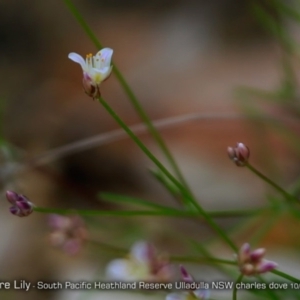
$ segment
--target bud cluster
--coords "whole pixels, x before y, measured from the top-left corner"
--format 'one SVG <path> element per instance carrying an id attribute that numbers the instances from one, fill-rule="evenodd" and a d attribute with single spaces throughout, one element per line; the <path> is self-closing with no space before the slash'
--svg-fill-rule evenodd
<path id="1" fill-rule="evenodd" d="M 243 244 L 239 251 L 237 258 L 239 268 L 242 274 L 249 276 L 253 276 L 271 271 L 277 267 L 277 263 L 264 259 L 263 258 L 265 254 L 265 249 L 261 248 L 251 251 L 250 246 L 248 243 L 244 243 L 246 244 Z"/>

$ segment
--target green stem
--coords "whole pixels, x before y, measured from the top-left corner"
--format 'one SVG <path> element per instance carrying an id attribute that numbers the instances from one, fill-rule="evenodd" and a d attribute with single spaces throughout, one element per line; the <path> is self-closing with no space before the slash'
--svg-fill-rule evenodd
<path id="1" fill-rule="evenodd" d="M 199 210 L 202 211 L 202 210 L 199 205 L 195 200 L 185 188 L 163 165 L 148 149 L 132 131 L 122 120 L 109 105 L 101 96 L 98 100 L 99 102 L 106 110 L 112 117 L 124 130 L 129 136 L 138 146 L 148 157 L 168 178 L 173 183 L 174 183 L 181 192 L 183 197 L 185 197 L 191 203 Z"/>
<path id="2" fill-rule="evenodd" d="M 138 146 L 148 157 L 179 189 L 181 192 L 183 197 L 191 203 L 198 211 L 204 218 L 211 228 L 222 237 L 225 242 L 236 252 L 237 248 L 235 245 L 226 234 L 214 221 L 207 213 L 197 202 L 181 183 L 176 180 L 173 176 L 161 163 L 148 149 L 131 130 L 122 120 L 109 105 L 103 98 L 98 98 L 98 100 L 106 110 L 113 118 L 124 130 Z"/>
<path id="3" fill-rule="evenodd" d="M 50 213 L 66 215 L 71 214 L 85 215 L 86 216 L 92 215 L 97 216 L 95 215 L 104 216 L 112 216 L 129 217 L 136 216 L 134 217 L 141 216 L 160 216 L 181 217 L 199 217 L 199 214 L 188 212 L 184 212 L 173 210 L 175 211 L 160 211 L 136 210 L 130 211 L 132 210 L 125 211 L 127 210 L 121 211 L 115 211 L 107 210 L 109 211 L 99 210 L 83 210 L 57 209 L 37 207 L 34 207 L 34 211 L 38 212 L 52 214 Z"/>
<path id="4" fill-rule="evenodd" d="M 252 164 L 247 163 L 246 166 L 246 167 L 263 180 L 274 188 L 281 194 L 282 194 L 284 198 L 288 201 L 297 201 L 299 200 L 292 195 L 287 192 L 281 187 L 263 174 L 251 165 Z"/>
<path id="5" fill-rule="evenodd" d="M 99 49 L 103 48 L 103 46 L 99 41 L 96 36 L 93 32 L 89 26 L 85 21 L 77 9 L 72 2 L 73 1 L 67 0 L 63 0 L 68 8 L 81 26 L 87 35 L 97 48 Z"/>
<path id="6" fill-rule="evenodd" d="M 271 273 L 275 274 L 290 281 L 297 283 L 300 283 L 300 279 L 294 277 L 281 271 L 277 270 L 272 270 Z"/>
<path id="7" fill-rule="evenodd" d="M 126 217 L 139 216 L 161 216 L 185 218 L 185 217 L 190 218 L 197 218 L 201 217 L 198 212 L 180 211 L 175 209 L 165 210 L 106 210 L 85 210 L 63 209 L 48 208 L 38 207 L 34 207 L 34 211 L 37 212 L 51 214 L 51 213 L 56 214 L 61 214 L 63 215 L 74 214 L 90 216 L 88 215 L 114 216 Z M 233 217 L 248 216 L 244 214 L 238 214 L 238 211 L 237 211 L 232 215 L 227 214 L 225 217 Z M 207 213 L 212 217 L 218 217 L 221 215 L 214 216 L 214 213 L 210 214 L 209 212 Z"/>
<path id="8" fill-rule="evenodd" d="M 237 300 L 237 284 L 241 282 L 243 278 L 244 275 L 241 273 L 238 278 L 236 282 L 235 283 L 233 291 L 232 300 Z"/>
<path id="9" fill-rule="evenodd" d="M 191 191 L 174 158 L 163 139 L 158 131 L 153 125 L 151 120 L 146 113 L 139 102 L 131 89 L 123 76 L 116 66 L 114 64 L 114 72 L 120 83 L 130 99 L 131 103 L 142 120 L 147 126 L 150 133 L 153 137 L 161 149 L 165 156 L 168 160 L 174 171 L 180 181 L 191 194 Z"/>
<path id="10" fill-rule="evenodd" d="M 140 198 L 136 198 L 128 196 L 121 195 L 108 193 L 100 193 L 100 197 L 102 201 L 107 201 L 116 203 L 131 204 L 141 206 L 148 207 L 155 210 L 164 211 L 171 211 L 175 213 L 179 213 L 183 216 L 199 217 L 199 213 L 192 211 L 185 211 L 175 208 L 159 204 Z M 263 208 L 248 210 L 238 210 L 216 211 L 209 211 L 207 212 L 211 217 L 216 218 L 226 218 L 250 216 L 256 215 L 258 213 L 262 213 L 270 210 L 267 207 Z"/>
<path id="11" fill-rule="evenodd" d="M 166 211 L 164 210 L 179 211 L 175 208 L 174 208 L 162 205 L 146 200 L 140 198 L 136 198 L 122 195 L 107 193 L 101 193 L 100 196 L 101 200 L 116 203 L 122 203 L 128 205 L 135 205 L 148 207 L 157 210 L 161 210 Z"/>
<path id="12" fill-rule="evenodd" d="M 149 131 L 163 152 L 172 167 L 178 178 L 188 191 L 191 193 L 190 189 L 181 172 L 176 162 L 164 141 L 161 136 L 157 130 L 153 125 L 151 120 L 139 102 L 133 91 L 128 84 L 122 74 L 113 62 L 113 71 L 128 97 L 130 101 L 137 113 L 148 128 Z M 77 9 L 74 5 L 71 0 L 64 0 L 65 3 L 85 32 L 97 48 L 100 49 L 104 47 L 99 41 L 89 26 L 85 21 Z"/>
<path id="13" fill-rule="evenodd" d="M 262 213 L 269 210 L 270 209 L 266 207 L 265 209 L 264 207 L 262 208 L 246 210 L 237 210 L 219 211 L 209 211 L 207 212 L 211 217 L 216 218 L 228 218 L 235 217 L 254 216 L 258 214 L 258 213 Z"/>

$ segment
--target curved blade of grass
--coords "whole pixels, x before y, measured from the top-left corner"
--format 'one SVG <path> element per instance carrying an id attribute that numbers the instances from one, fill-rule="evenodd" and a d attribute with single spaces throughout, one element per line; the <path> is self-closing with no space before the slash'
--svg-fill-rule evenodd
<path id="1" fill-rule="evenodd" d="M 88 210 L 60 209 L 50 208 L 34 207 L 34 211 L 43 213 L 47 213 L 52 214 L 50 213 L 65 215 L 72 214 L 85 215 L 114 216 L 126 217 L 141 216 L 156 216 L 185 217 L 200 217 L 198 213 L 192 212 L 188 212 L 172 210 L 121 210 L 123 211 L 117 210 Z"/>
<path id="2" fill-rule="evenodd" d="M 273 0 L 272 2 L 277 6 L 278 10 L 285 14 L 289 17 L 300 23 L 300 16 L 299 3 L 298 1 L 298 6 L 296 10 L 295 7 L 293 7 L 285 3 L 284 2 L 284 1 Z"/>
<path id="3" fill-rule="evenodd" d="M 150 173 L 154 176 L 156 180 L 162 184 L 177 201 L 178 199 L 179 195 L 180 197 L 180 192 L 176 186 L 165 177 L 163 173 L 159 170 L 153 170 L 149 169 Z"/>
<path id="4" fill-rule="evenodd" d="M 144 199 L 115 194 L 111 193 L 100 193 L 99 195 L 102 200 L 111 202 L 120 203 L 126 203 L 139 205 L 148 207 L 156 210 L 165 211 L 170 211 L 175 213 L 173 214 L 181 213 L 183 217 L 189 216 L 194 217 L 199 217 L 198 213 L 191 211 L 185 211 L 179 210 L 175 208 L 165 206 L 155 203 L 149 201 Z M 263 209 L 241 210 L 215 211 L 209 211 L 207 212 L 211 217 L 218 218 L 246 217 L 255 215 L 259 212 L 264 212 L 266 208 L 261 208 Z"/>
<path id="5" fill-rule="evenodd" d="M 198 218 L 203 221 L 205 220 L 198 212 L 184 211 L 174 209 L 162 210 L 161 209 L 157 210 L 86 210 L 64 209 L 49 208 L 39 207 L 34 207 L 34 211 L 37 212 L 51 214 L 62 214 L 60 215 L 76 214 L 84 216 L 118 216 L 122 217 L 143 216 L 162 216 L 171 217 L 192 218 Z M 246 212 L 233 211 L 233 213 L 222 216 L 222 212 L 218 212 L 218 216 L 214 216 L 214 213 L 211 214 L 211 217 L 230 217 L 230 218 L 234 217 L 249 216 L 249 214 L 246 215 Z"/>
<path id="6" fill-rule="evenodd" d="M 260 21 L 263 27 L 267 30 L 280 42 L 282 46 L 286 51 L 291 52 L 295 47 L 296 49 L 296 45 L 295 43 L 287 31 L 281 23 L 282 23 L 282 16 L 277 13 L 281 11 L 275 8 L 277 16 L 275 17 L 268 12 L 267 11 L 263 6 L 257 3 L 253 2 L 252 1 L 251 6 L 252 10 L 258 21 Z"/>

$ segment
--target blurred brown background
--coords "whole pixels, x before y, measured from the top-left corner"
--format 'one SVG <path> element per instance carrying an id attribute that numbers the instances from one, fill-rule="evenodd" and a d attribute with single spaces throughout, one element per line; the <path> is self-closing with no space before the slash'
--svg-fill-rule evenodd
<path id="1" fill-rule="evenodd" d="M 157 1 L 83 0 L 74 2 L 103 45 L 114 49 L 113 59 L 124 75 L 151 118 L 156 119 L 191 113 L 241 113 L 242 100 L 235 96 L 234 91 L 239 85 L 271 90 L 279 86 L 283 75 L 280 65 L 281 51 L 278 45 L 259 24 L 249 9 L 250 1 L 205 1 L 161 0 Z M 2 130 L 6 139 L 17 148 L 15 159 L 20 162 L 65 144 L 114 129 L 119 128 L 97 102 L 89 98 L 83 93 L 81 85 L 82 73 L 80 67 L 67 58 L 68 52 L 76 52 L 82 55 L 97 51 L 62 1 L 2 1 L 0 3 L 0 58 L 1 100 L 4 104 Z M 253 163 L 285 184 L 299 174 L 296 153 L 287 146 L 279 135 L 267 126 L 237 119 L 212 119 L 191 122 L 161 131 L 193 190 L 206 209 L 232 209 L 256 207 L 266 202 L 264 198 L 265 185 L 246 170 L 234 166 L 227 158 L 226 147 L 241 141 L 250 146 Z M 129 139 L 120 141 L 71 155 L 6 180 L 3 173 L 3 189 L 12 188 L 27 195 L 38 206 L 69 208 L 111 208 L 97 200 L 97 193 L 105 191 L 143 197 L 158 202 L 171 204 L 172 199 L 147 171 L 152 165 Z M 95 260 L 104 266 L 105 259 L 87 251 L 77 258 L 69 258 L 47 245 L 47 226 L 44 215 L 36 213 L 25 219 L 18 219 L 7 212 L 8 206 L 3 196 L 1 219 L 0 265 L 2 280 L 25 279 L 35 281 L 39 280 L 92 279 L 96 271 Z M 141 219 L 121 219 L 107 218 L 101 221 L 100 238 L 128 246 L 137 238 L 148 237 L 166 250 L 180 244 L 180 238 L 188 229 L 193 238 L 200 240 L 208 236 L 208 230 L 191 222 L 147 218 Z M 114 75 L 102 85 L 102 95 L 129 125 L 140 122 Z M 28 293 L 1 292 L 1 299 L 40 299 L 40 292 L 32 291 Z M 63 291 L 62 295 L 58 292 L 42 292 L 45 299 L 79 299 L 78 295 Z M 265 243 L 273 244 L 276 239 L 283 240 L 282 245 L 291 243 L 286 233 L 275 232 Z M 141 139 L 165 162 L 158 149 L 146 134 Z M 296 25 L 287 23 L 296 39 L 300 31 Z M 128 233 L 124 237 L 117 230 L 128 226 Z M 220 224 L 225 227 L 235 225 L 235 219 Z M 277 115 L 286 116 L 281 110 L 274 109 Z M 3 154 L 3 165 L 8 166 L 7 157 Z M 178 254 L 189 247 L 182 244 Z M 105 226 L 116 231 L 113 235 Z M 136 224 L 142 224 L 142 228 L 136 229 Z M 279 247 L 275 247 L 275 256 Z"/>

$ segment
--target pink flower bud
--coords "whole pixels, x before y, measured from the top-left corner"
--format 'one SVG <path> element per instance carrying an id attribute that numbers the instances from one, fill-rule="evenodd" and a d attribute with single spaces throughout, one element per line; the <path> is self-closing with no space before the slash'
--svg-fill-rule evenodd
<path id="1" fill-rule="evenodd" d="M 264 248 L 260 248 L 255 250 L 250 254 L 250 259 L 253 261 L 258 261 L 262 259 L 265 254 L 265 252 L 266 252 Z"/>
<path id="2" fill-rule="evenodd" d="M 264 273 L 271 271 L 277 267 L 279 265 L 275 262 L 266 260 L 262 260 L 258 267 L 257 271 L 261 274 Z"/>
<path id="3" fill-rule="evenodd" d="M 183 281 L 188 282 L 194 282 L 194 279 L 193 278 L 181 264 L 180 268 L 181 274 Z"/>
<path id="4" fill-rule="evenodd" d="M 14 206 L 10 207 L 10 211 L 11 213 L 20 217 L 24 217 L 30 215 L 33 211 L 33 209 L 34 205 L 28 200 L 26 196 L 19 194 L 16 193 L 12 191 L 7 191 L 6 193 L 6 197 L 9 202 Z"/>
<path id="5" fill-rule="evenodd" d="M 238 166 L 245 166 L 250 156 L 250 152 L 249 148 L 242 143 L 237 143 L 236 147 L 228 147 L 227 151 L 228 153 L 229 158 Z"/>
<path id="6" fill-rule="evenodd" d="M 94 99 L 101 96 L 100 89 L 99 85 L 95 84 L 92 80 L 90 76 L 86 73 L 84 71 L 83 78 L 83 82 L 82 80 L 84 90 L 86 94 Z"/>
<path id="7" fill-rule="evenodd" d="M 185 290 L 184 292 L 178 293 L 172 293 L 167 295 L 166 300 L 193 300 L 191 299 L 198 300 L 205 300 L 209 299 L 210 295 L 210 291 L 208 289 L 194 288 L 196 289 L 188 288 L 184 288 Z M 182 280 L 188 283 L 193 283 L 195 282 L 193 278 L 181 264 L 180 269 Z"/>

